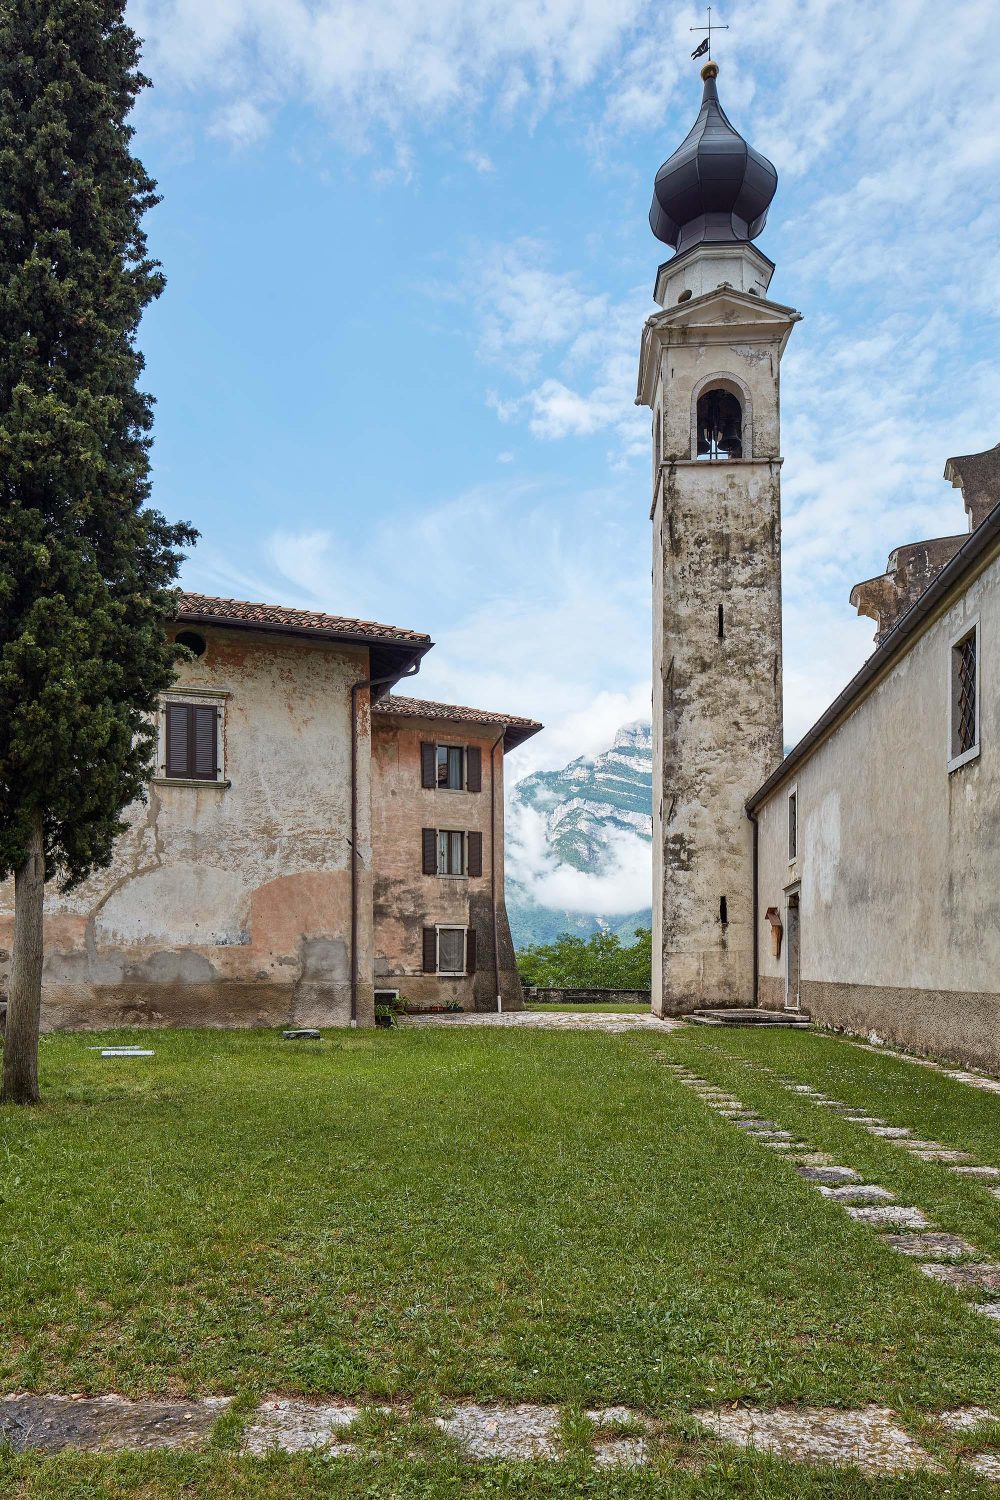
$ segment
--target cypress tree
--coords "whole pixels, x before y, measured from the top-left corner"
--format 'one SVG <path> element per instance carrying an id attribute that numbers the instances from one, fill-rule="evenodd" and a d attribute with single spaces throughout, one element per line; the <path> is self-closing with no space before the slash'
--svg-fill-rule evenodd
<path id="1" fill-rule="evenodd" d="M 147 80 L 139 70 L 139 40 L 124 22 L 124 0 L 4 0 L 0 5 L 0 879 L 15 875 L 15 916 L 1 1098 L 22 1104 L 37 1101 L 44 882 L 53 876 L 68 888 L 109 862 L 125 807 L 144 796 L 155 742 L 156 698 L 171 683 L 176 652 L 164 631 L 175 607 L 180 550 L 197 534 L 148 508 L 152 400 L 137 387 L 144 362 L 135 342 L 142 311 L 164 288 L 159 266 L 148 254 L 141 218 L 157 201 L 154 183 L 132 153 L 128 116 Z"/>

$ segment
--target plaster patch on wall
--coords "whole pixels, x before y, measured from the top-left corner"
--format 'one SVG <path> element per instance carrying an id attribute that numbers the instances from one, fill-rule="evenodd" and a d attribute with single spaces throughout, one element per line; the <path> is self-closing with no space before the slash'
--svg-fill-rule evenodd
<path id="1" fill-rule="evenodd" d="M 819 905 L 831 906 L 839 883 L 841 843 L 841 809 L 839 792 L 833 791 L 826 794 L 815 809 L 806 813 L 803 845 L 804 867 L 802 884 L 806 905 L 815 910 Z"/>
<path id="2" fill-rule="evenodd" d="M 178 862 L 143 873 L 116 889 L 95 917 L 94 930 L 98 945 L 120 945 L 149 942 L 169 944 L 238 945 L 246 942 L 248 903 L 244 878 L 240 872 L 194 863 Z"/>

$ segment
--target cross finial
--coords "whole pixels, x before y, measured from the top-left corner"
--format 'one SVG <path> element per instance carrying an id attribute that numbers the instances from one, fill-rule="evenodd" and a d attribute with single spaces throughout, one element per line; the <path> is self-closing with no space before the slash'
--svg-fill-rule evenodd
<path id="1" fill-rule="evenodd" d="M 708 18 L 706 27 L 689 27 L 690 31 L 707 32 L 707 36 L 691 54 L 694 59 L 707 54 L 710 61 L 712 57 L 711 44 L 713 31 L 730 29 L 728 25 L 713 24 L 711 19 L 712 13 L 712 7 L 708 4 L 707 9 Z"/>

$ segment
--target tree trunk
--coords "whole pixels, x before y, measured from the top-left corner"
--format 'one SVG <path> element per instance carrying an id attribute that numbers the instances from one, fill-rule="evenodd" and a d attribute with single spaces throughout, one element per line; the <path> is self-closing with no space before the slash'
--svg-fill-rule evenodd
<path id="1" fill-rule="evenodd" d="M 32 826 L 27 857 L 15 873 L 15 912 L 11 975 L 3 1056 L 3 1082 L 0 1102 L 27 1104 L 39 1102 L 38 1062 L 43 946 L 43 908 L 45 869 L 42 817 L 37 812 Z"/>

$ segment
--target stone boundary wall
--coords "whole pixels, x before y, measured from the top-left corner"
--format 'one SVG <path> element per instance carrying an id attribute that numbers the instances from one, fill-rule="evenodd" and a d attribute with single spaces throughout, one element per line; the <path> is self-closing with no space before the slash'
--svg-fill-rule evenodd
<path id="1" fill-rule="evenodd" d="M 647 990 L 635 990 L 547 988 L 524 986 L 525 1002 L 532 1003 L 560 1003 L 564 1004 L 609 1003 L 626 1003 L 651 1004 L 651 992 Z"/>

